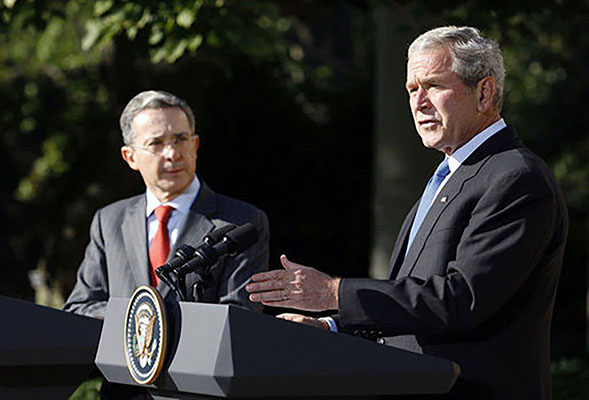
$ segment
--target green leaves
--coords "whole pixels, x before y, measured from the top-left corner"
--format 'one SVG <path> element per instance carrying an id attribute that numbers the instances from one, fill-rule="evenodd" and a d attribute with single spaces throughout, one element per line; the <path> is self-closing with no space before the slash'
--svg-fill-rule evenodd
<path id="1" fill-rule="evenodd" d="M 59 177 L 69 170 L 69 166 L 64 157 L 64 152 L 68 142 L 68 138 L 63 132 L 59 132 L 45 140 L 42 146 L 42 155 L 33 164 L 32 169 L 29 175 L 21 180 L 16 191 L 16 198 L 21 201 L 31 201 L 36 197 L 43 183 L 50 178 Z"/>
<path id="2" fill-rule="evenodd" d="M 189 2 L 177 0 L 165 1 L 124 1 L 123 2 L 99 1 L 95 3 L 93 17 L 86 23 L 86 34 L 82 42 L 82 48 L 86 51 L 97 49 L 110 45 L 114 37 L 123 35 L 140 46 L 145 45 L 149 50 L 151 61 L 155 63 L 162 62 L 173 63 L 185 55 L 195 55 L 204 46 L 214 49 L 222 49 L 223 53 L 217 61 L 224 64 L 226 55 L 244 54 L 253 60 L 260 61 L 275 58 L 287 58 L 285 46 L 276 46 L 291 26 L 289 19 L 281 16 L 277 7 L 267 2 L 259 1 L 244 1 L 198 0 Z M 215 57 L 215 50 L 208 55 Z"/>
<path id="3" fill-rule="evenodd" d="M 12 8 L 16 2 L 16 0 L 3 0 L 3 2 L 4 6 L 8 8 Z"/>
<path id="4" fill-rule="evenodd" d="M 196 14 L 197 11 L 189 9 L 184 9 L 177 15 L 176 20 L 177 25 L 183 28 L 189 29 L 195 20 Z"/>

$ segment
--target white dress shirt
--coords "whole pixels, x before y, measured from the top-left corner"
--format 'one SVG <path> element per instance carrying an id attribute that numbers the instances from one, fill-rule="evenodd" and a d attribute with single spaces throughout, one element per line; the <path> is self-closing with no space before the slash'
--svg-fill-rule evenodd
<path id="1" fill-rule="evenodd" d="M 201 184 L 196 174 L 194 179 L 184 192 L 169 202 L 161 203 L 149 189 L 146 190 L 146 215 L 147 221 L 148 249 L 157 232 L 159 224 L 154 212 L 155 208 L 161 205 L 168 205 L 174 208 L 169 219 L 167 224 L 170 242 L 170 249 L 172 249 L 178 237 L 179 231 L 183 225 L 188 215 L 190 209 L 200 190 Z"/>

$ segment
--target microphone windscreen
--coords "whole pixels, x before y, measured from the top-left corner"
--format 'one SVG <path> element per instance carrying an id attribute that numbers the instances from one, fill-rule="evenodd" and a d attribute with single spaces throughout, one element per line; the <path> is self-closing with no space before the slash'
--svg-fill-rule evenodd
<path id="1" fill-rule="evenodd" d="M 195 250 L 196 249 L 191 246 L 184 244 L 177 249 L 175 253 L 175 257 L 177 257 L 184 261 L 186 261 L 190 259 L 194 254 Z"/>
<path id="2" fill-rule="evenodd" d="M 258 233 L 254 226 L 250 223 L 247 223 L 229 232 L 225 235 L 233 244 L 235 252 L 240 252 L 246 249 L 258 241 Z"/>
<path id="3" fill-rule="evenodd" d="M 216 244 L 229 232 L 235 229 L 236 229 L 236 225 L 232 224 L 228 224 L 211 232 L 204 237 L 205 242 L 211 246 Z"/>

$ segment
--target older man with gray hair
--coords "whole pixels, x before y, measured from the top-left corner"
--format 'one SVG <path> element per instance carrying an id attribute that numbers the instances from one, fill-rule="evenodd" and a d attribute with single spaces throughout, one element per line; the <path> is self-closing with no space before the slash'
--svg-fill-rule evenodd
<path id="1" fill-rule="evenodd" d="M 331 277 L 315 269 L 294 263 L 282 255 L 281 260 L 284 269 L 256 274 L 246 288 L 251 294 L 250 299 L 264 304 L 310 311 L 338 311 L 330 318 L 317 319 L 297 314 L 281 314 L 282 318 L 323 328 L 350 333 L 412 351 L 451 359 L 460 365 L 462 374 L 449 395 L 435 398 L 462 399 L 550 399 L 550 327 L 554 302 L 562 264 L 568 226 L 567 210 L 561 193 L 549 168 L 520 142 L 513 127 L 505 123 L 500 114 L 505 71 L 500 47 L 474 28 L 448 26 L 428 31 L 413 41 L 408 52 L 406 87 L 415 127 L 425 146 L 443 152 L 444 158 L 403 223 L 392 253 L 389 280 Z"/>
<path id="2" fill-rule="evenodd" d="M 209 232 L 228 224 L 252 223 L 259 233 L 259 241 L 240 255 L 223 259 L 213 268 L 206 287 L 197 289 L 198 280 L 194 273 L 186 277 L 184 291 L 190 300 L 237 305 L 254 309 L 261 307 L 249 301 L 244 287 L 252 274 L 266 270 L 269 256 L 269 227 L 265 213 L 251 205 L 216 193 L 196 176 L 197 153 L 200 142 L 195 130 L 195 119 L 193 111 L 181 98 L 163 91 L 145 91 L 135 96 L 126 106 L 120 118 L 120 123 L 124 145 L 120 148 L 122 156 L 130 168 L 139 172 L 146 186 L 145 193 L 113 203 L 97 211 L 91 225 L 90 240 L 77 276 L 77 282 L 64 307 L 66 311 L 103 318 L 106 304 L 110 296 L 129 297 L 138 286 L 147 285 L 157 286 L 164 298 L 173 294 L 165 284 L 160 284 L 154 270 L 172 257 L 178 247 L 184 244 L 196 247 Z"/>

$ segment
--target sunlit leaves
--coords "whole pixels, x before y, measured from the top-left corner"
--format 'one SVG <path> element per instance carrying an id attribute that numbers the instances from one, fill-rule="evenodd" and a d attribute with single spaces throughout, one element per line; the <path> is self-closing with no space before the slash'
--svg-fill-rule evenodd
<path id="1" fill-rule="evenodd" d="M 98 1 L 94 8 L 94 16 L 86 25 L 87 32 L 83 42 L 83 49 L 87 50 L 108 46 L 116 35 L 124 35 L 131 40 L 136 40 L 142 31 L 142 38 L 146 38 L 152 61 L 173 63 L 186 54 L 195 54 L 203 45 L 224 49 L 224 53 L 245 54 L 255 60 L 267 59 L 274 57 L 285 57 L 286 52 L 285 47 L 275 45 L 280 42 L 280 36 L 286 32 L 291 25 L 288 19 L 280 15 L 276 6 L 263 1 L 239 1 L 201 0 L 189 1 L 172 0 L 170 1 L 128 1 L 124 2 Z"/>
<path id="2" fill-rule="evenodd" d="M 115 1 L 111 0 L 99 0 L 95 2 L 94 7 L 94 13 L 96 16 L 100 16 L 104 14 L 110 10 L 113 6 Z"/>
<path id="3" fill-rule="evenodd" d="M 177 25 L 183 28 L 189 29 L 195 20 L 196 14 L 198 11 L 196 10 L 184 9 L 177 15 L 176 19 Z"/>
<path id="4" fill-rule="evenodd" d="M 22 201 L 29 201 L 35 198 L 43 182 L 52 177 L 59 177 L 69 170 L 69 164 L 64 160 L 64 152 L 68 139 L 63 133 L 56 133 L 45 141 L 42 146 L 42 155 L 33 164 L 31 172 L 28 176 L 22 179 L 17 189 L 16 198 Z"/>

